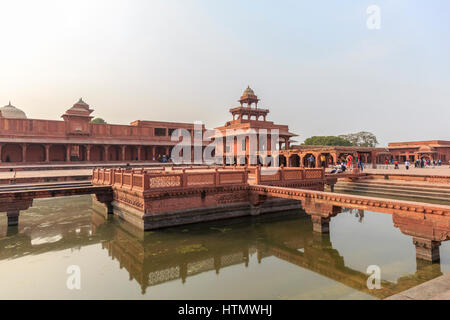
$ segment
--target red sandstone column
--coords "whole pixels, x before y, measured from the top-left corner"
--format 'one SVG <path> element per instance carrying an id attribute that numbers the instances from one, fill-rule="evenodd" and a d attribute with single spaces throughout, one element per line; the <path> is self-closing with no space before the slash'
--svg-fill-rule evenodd
<path id="1" fill-rule="evenodd" d="M 138 156 L 138 161 L 142 161 L 142 146 L 138 146 L 137 148 Z"/>
<path id="2" fill-rule="evenodd" d="M 3 144 L 0 144 L 0 164 L 2 161 L 2 150 Z"/>
<path id="3" fill-rule="evenodd" d="M 48 162 L 46 163 L 50 162 L 50 145 L 45 145 L 45 162 Z"/>
<path id="4" fill-rule="evenodd" d="M 66 157 L 65 161 L 68 162 L 70 162 L 71 146 L 70 145 L 66 145 Z"/>
<path id="5" fill-rule="evenodd" d="M 105 161 L 109 161 L 109 147 L 110 146 L 106 145 L 104 147 L 105 158 L 104 156 Z"/>
<path id="6" fill-rule="evenodd" d="M 122 157 L 121 157 L 122 159 L 120 160 L 125 161 L 126 156 L 125 151 L 126 153 L 126 146 L 124 145 L 122 146 L 121 147 L 121 151 Z"/>
<path id="7" fill-rule="evenodd" d="M 330 218 L 328 217 L 323 217 L 319 215 L 311 215 L 311 219 L 313 223 L 313 230 L 314 232 L 323 233 L 329 233 L 329 226 Z"/>
<path id="8" fill-rule="evenodd" d="M 87 145 L 86 148 L 86 161 L 90 161 L 91 159 L 90 153 L 91 151 L 91 145 Z"/>
<path id="9" fill-rule="evenodd" d="M 315 168 L 320 168 L 320 153 L 317 153 L 313 154 L 315 158 Z"/>
<path id="10" fill-rule="evenodd" d="M 255 178 L 255 182 L 258 186 L 260 184 L 261 180 L 261 167 L 259 164 L 256 168 L 255 175 L 256 176 Z"/>
<path id="11" fill-rule="evenodd" d="M 376 169 L 377 167 L 377 156 L 376 152 L 372 152 L 371 154 L 372 162 L 372 168 Z"/>
<path id="12" fill-rule="evenodd" d="M 413 237 L 413 244 L 415 245 L 416 249 L 416 259 L 424 260 L 427 261 L 432 262 L 436 262 L 440 261 L 440 256 L 439 247 L 441 244 L 441 242 L 423 238 L 417 237 Z"/>
<path id="13" fill-rule="evenodd" d="M 27 144 L 22 144 L 22 162 L 26 162 L 26 158 Z"/>

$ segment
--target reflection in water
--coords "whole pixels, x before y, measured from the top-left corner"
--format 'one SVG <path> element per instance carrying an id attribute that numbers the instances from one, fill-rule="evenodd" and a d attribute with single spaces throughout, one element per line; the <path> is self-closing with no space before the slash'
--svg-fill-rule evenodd
<path id="1" fill-rule="evenodd" d="M 404 290 L 441 275 L 441 265 L 428 263 L 418 260 L 415 273 L 404 273 L 394 281 L 382 278 L 382 289 L 370 291 L 367 287 L 367 275 L 365 269 L 349 267 L 339 250 L 346 251 L 345 245 L 339 249 L 334 247 L 329 234 L 313 232 L 313 222 L 310 216 L 301 212 L 291 212 L 192 225 L 149 232 L 143 232 L 116 218 L 106 218 L 93 211 L 90 197 L 80 196 L 68 201 L 64 198 L 36 201 L 36 205 L 23 214 L 20 227 L 10 234 L 3 221 L 0 225 L 2 234 L 0 241 L 0 275 L 10 272 L 14 261 L 19 261 L 29 273 L 37 272 L 40 261 L 51 263 L 60 256 L 71 257 L 75 249 L 81 252 L 77 256 L 82 263 L 104 266 L 100 273 L 92 266 L 87 272 L 94 281 L 103 281 L 103 289 L 85 289 L 79 297 L 137 298 L 141 295 L 150 298 L 274 298 L 273 291 L 277 291 L 278 297 L 317 298 L 317 291 L 323 291 L 318 297 L 337 298 L 355 297 L 362 298 L 383 298 Z M 359 223 L 351 228 L 365 223 L 363 209 L 332 209 L 336 219 L 356 219 Z M 70 293 L 62 286 L 54 291 L 57 297 L 65 297 Z M 29 281 L 11 282 L 26 291 L 30 285 Z M 370 250 L 374 244 L 359 238 L 360 246 Z M 32 265 L 24 260 L 31 255 L 41 258 Z M 130 281 L 123 283 L 122 270 L 127 272 Z M 332 230 L 331 232 L 351 233 L 352 230 Z M 84 254 L 82 248 L 93 251 L 93 255 Z M 141 289 L 137 292 L 131 284 L 136 282 Z M 378 225 L 373 228 L 374 235 L 380 232 Z M 106 261 L 101 254 L 107 254 L 112 260 Z M 390 231 L 397 232 L 390 220 Z M 376 257 L 371 261 L 367 261 L 366 266 L 377 261 Z M 384 215 L 366 211 L 366 215 Z M 404 250 L 403 244 L 398 244 L 398 251 Z M 8 297 L 5 293 L 0 290 L 0 297 Z M 406 223 L 404 216 L 397 224 Z M 387 257 L 394 262 L 397 257 Z M 244 284 L 255 288 L 243 288 Z M 49 280 L 55 275 L 47 274 Z M 242 297 L 242 291 L 249 292 Z M 217 276 L 210 279 L 211 273 Z M 383 229 L 383 237 L 387 234 Z"/>

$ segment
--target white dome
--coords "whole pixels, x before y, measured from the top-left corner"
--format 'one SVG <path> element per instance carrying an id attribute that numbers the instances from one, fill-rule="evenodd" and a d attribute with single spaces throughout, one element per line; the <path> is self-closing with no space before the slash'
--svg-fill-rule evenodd
<path id="1" fill-rule="evenodd" d="M 5 106 L 0 108 L 0 116 L 1 116 L 5 118 L 23 119 L 27 119 L 27 117 L 25 113 L 21 110 L 11 105 L 11 103 L 9 103 L 9 104 Z"/>

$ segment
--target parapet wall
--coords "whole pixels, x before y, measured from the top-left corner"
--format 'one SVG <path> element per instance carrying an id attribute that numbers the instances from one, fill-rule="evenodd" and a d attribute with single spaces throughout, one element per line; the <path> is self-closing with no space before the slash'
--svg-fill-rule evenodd
<path id="1" fill-rule="evenodd" d="M 94 169 L 92 183 L 96 185 L 111 185 L 113 190 L 113 210 L 115 214 L 145 230 L 196 222 L 216 220 L 241 216 L 295 209 L 299 209 L 301 205 L 298 201 L 281 199 L 269 199 L 265 196 L 262 202 L 249 191 L 249 185 L 263 182 L 267 185 L 287 186 L 317 190 L 324 190 L 324 169 L 281 168 L 277 170 L 257 167 L 216 167 L 212 169 L 187 168 L 182 169 L 168 168 L 164 170 L 138 169 L 127 170 L 121 169 Z"/>

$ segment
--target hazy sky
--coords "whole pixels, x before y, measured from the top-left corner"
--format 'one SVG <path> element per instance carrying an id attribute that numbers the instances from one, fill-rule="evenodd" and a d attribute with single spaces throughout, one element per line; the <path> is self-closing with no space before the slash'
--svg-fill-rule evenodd
<path id="1" fill-rule="evenodd" d="M 227 109 L 235 105 L 244 88 L 249 84 L 261 99 L 260 106 L 270 108 L 269 120 L 289 125 L 292 132 L 299 134 L 298 142 L 312 135 L 334 135 L 365 130 L 376 134 L 382 146 L 388 142 L 422 139 L 450 139 L 450 0 L 331 1 L 200 0 L 90 1 L 45 1 L 0 0 L 0 106 L 9 101 L 26 112 L 29 118 L 60 119 L 60 115 L 81 97 L 95 109 L 94 115 L 104 118 L 107 122 L 127 124 L 136 119 L 188 122 L 202 120 L 209 129 L 221 125 L 232 118 Z M 375 4 L 381 9 L 381 30 L 367 29 L 367 6 Z"/>

